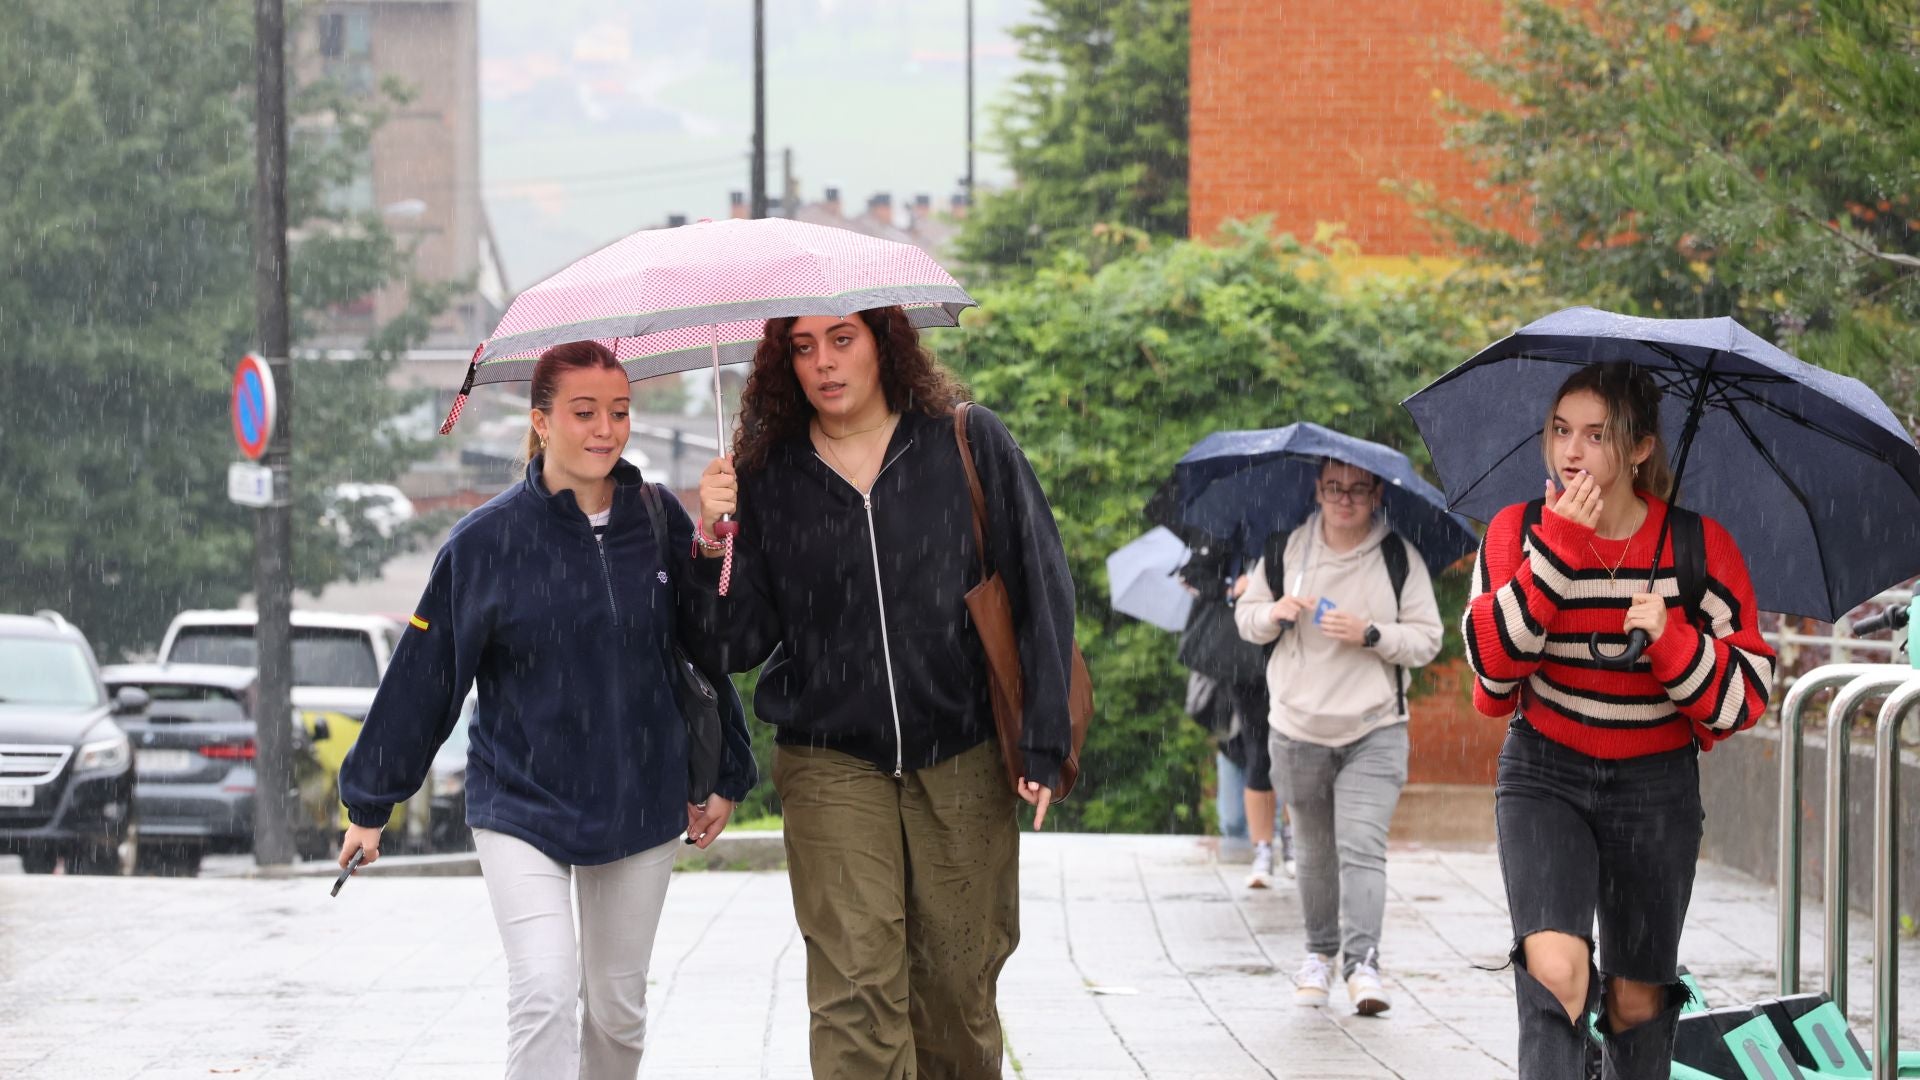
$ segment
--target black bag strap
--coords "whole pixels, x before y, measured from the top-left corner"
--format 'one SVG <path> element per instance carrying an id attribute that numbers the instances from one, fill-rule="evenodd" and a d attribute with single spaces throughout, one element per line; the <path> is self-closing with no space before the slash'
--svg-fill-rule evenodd
<path id="1" fill-rule="evenodd" d="M 1701 515 L 1687 508 L 1669 506 L 1669 536 L 1679 596 L 1683 610 L 1704 633 L 1711 624 L 1703 610 L 1707 579 L 1704 525 Z M 1541 523 L 1545 499 L 1534 499 L 1527 503 L 1523 512 L 1522 533 L 1524 539 Z"/>
<path id="2" fill-rule="evenodd" d="M 1670 523 L 1670 537 L 1678 585 L 1684 610 L 1697 618 L 1698 629 L 1709 634 L 1711 622 L 1702 611 L 1707 581 L 1704 523 L 1699 514 L 1686 508 L 1669 507 Z"/>
<path id="3" fill-rule="evenodd" d="M 1390 532 L 1382 544 L 1382 553 L 1395 599 L 1397 616 L 1401 609 L 1403 589 L 1410 572 L 1410 567 L 1407 542 L 1396 533 Z M 1402 666 L 1395 664 L 1394 677 L 1396 692 L 1396 707 L 1399 715 L 1407 715 L 1405 692 L 1405 674 Z"/>

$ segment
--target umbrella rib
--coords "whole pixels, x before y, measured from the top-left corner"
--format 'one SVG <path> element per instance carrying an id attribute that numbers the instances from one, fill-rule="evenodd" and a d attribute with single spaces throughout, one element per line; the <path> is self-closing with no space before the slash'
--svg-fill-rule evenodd
<path id="1" fill-rule="evenodd" d="M 1530 432 L 1525 438 L 1511 448 L 1463 489 L 1459 497 L 1448 499 L 1447 510 L 1454 510 L 1472 494 L 1478 486 L 1504 465 L 1506 461 L 1521 449 L 1535 436 Z"/>
<path id="2" fill-rule="evenodd" d="M 1893 464 L 1887 453 L 1856 438 L 1814 422 L 1802 415 L 1791 412 L 1764 398 L 1747 392 L 1736 382 L 1729 382 L 1720 405 L 1729 412 L 1738 415 L 1734 405 L 1746 403 L 1765 410 L 1780 418 L 1833 440 L 1885 464 Z"/>
<path id="3" fill-rule="evenodd" d="M 1827 557 L 1819 530 L 1814 525 L 1816 518 L 1811 509 L 1808 498 L 1793 479 L 1783 470 L 1774 454 L 1758 437 L 1744 416 L 1736 409 L 1728 409 L 1729 414 L 1745 434 L 1751 444 L 1800 506 L 1812 532 L 1817 563 L 1822 569 L 1821 577 L 1826 591 L 1826 600 L 1830 610 L 1835 605 L 1831 582 L 1826 573 Z"/>

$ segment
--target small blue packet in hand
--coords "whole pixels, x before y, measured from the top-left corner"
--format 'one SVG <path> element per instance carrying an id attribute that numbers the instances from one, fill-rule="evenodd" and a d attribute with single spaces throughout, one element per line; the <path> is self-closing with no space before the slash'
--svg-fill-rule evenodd
<path id="1" fill-rule="evenodd" d="M 1336 605 L 1328 598 L 1322 597 L 1317 603 L 1312 620 L 1315 625 L 1320 625 L 1325 614 L 1335 609 Z"/>

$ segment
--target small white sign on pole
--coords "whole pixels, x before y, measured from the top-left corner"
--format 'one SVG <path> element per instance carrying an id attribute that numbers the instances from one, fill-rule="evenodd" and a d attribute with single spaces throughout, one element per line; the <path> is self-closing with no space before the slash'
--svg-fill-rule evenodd
<path id="1" fill-rule="evenodd" d="M 232 462 L 229 467 L 228 480 L 228 494 L 231 501 L 239 505 L 260 508 L 270 506 L 273 502 L 273 471 L 270 467 L 249 462 Z"/>

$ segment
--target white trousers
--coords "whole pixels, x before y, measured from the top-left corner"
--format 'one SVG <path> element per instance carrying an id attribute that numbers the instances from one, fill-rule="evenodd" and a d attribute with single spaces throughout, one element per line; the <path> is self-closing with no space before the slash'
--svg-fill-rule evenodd
<path id="1" fill-rule="evenodd" d="M 574 867 L 555 861 L 521 839 L 492 831 L 475 829 L 475 843 L 509 968 L 507 1080 L 634 1080 L 639 1070 L 646 1027 L 645 997 L 649 962 L 679 839 L 610 864 Z M 576 934 L 574 892 L 578 892 L 578 929 Z"/>

